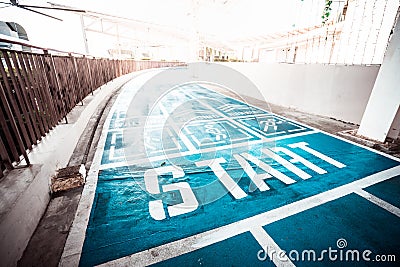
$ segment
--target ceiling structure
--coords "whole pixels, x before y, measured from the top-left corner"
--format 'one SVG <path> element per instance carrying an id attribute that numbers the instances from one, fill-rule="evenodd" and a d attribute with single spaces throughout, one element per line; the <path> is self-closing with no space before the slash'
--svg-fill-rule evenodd
<path id="1" fill-rule="evenodd" d="M 60 4 L 63 2 L 74 7 L 87 10 L 82 14 L 85 31 L 101 33 L 114 36 L 140 44 L 144 41 L 150 46 L 156 46 L 167 45 L 178 42 L 192 42 L 219 47 L 223 49 L 228 50 L 242 44 L 246 38 L 250 41 L 255 36 L 269 36 L 274 32 L 290 31 L 295 20 L 293 15 L 297 6 L 301 4 L 301 0 L 283 0 L 279 1 L 271 0 L 256 0 L 252 1 L 236 0 L 179 0 L 163 1 L 157 0 L 141 1 L 137 0 L 129 1 L 113 1 L 112 5 L 103 1 L 96 1 L 95 5 L 86 1 L 75 2 L 58 0 L 56 4 L 51 2 L 52 6 L 63 7 L 71 7 Z"/>
<path id="2" fill-rule="evenodd" d="M 52 3 L 35 0 L 22 0 L 22 4 L 35 4 L 61 8 L 76 8 L 85 12 L 75 12 L 80 17 L 81 25 L 85 41 L 89 39 L 90 46 L 102 45 L 106 47 L 106 36 L 109 36 L 107 46 L 114 45 L 121 47 L 153 47 L 166 48 L 174 46 L 179 48 L 197 47 L 210 47 L 223 51 L 237 51 L 245 47 L 251 46 L 255 48 L 269 46 L 277 47 L 287 44 L 288 40 L 294 38 L 301 39 L 317 34 L 321 31 L 321 14 L 325 1 L 321 0 L 214 0 L 129 0 L 110 0 L 56 0 Z M 345 0 L 334 0 L 334 6 L 340 7 Z M 86 53 L 90 52 L 86 41 Z M 52 14 L 61 14 L 52 11 L 47 13 Z M 331 13 L 339 11 L 336 7 Z M 113 39 L 113 45 L 109 40 Z"/>

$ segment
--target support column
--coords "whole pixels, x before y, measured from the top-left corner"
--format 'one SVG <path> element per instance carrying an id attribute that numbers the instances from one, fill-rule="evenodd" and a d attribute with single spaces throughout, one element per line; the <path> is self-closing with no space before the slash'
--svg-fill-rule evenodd
<path id="1" fill-rule="evenodd" d="M 399 8 L 396 18 L 395 26 L 386 52 L 373 89 L 363 116 L 360 127 L 357 134 L 383 143 L 390 132 L 392 136 L 396 132 L 393 128 L 399 125 L 400 116 L 395 116 L 398 114 L 400 106 L 400 75 L 399 71 L 400 67 L 400 20 L 399 18 L 400 10 Z"/>
<path id="2" fill-rule="evenodd" d="M 88 56 L 89 54 L 89 50 L 87 37 L 86 32 L 84 21 L 84 18 L 82 14 L 81 13 L 80 17 L 82 33 L 85 49 L 85 52 Z"/>

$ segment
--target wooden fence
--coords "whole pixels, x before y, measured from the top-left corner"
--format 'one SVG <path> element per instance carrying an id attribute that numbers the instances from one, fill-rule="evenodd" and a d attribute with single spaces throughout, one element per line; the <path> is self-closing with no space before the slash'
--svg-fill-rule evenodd
<path id="1" fill-rule="evenodd" d="M 138 70 L 152 68 L 174 66 L 182 63 L 174 62 L 167 62 L 101 59 L 69 54 L 61 55 L 53 55 L 44 50 L 40 53 L 26 52 L 0 49 L 0 167 L 0 178 L 4 176 L 3 171 L 7 169 L 11 169 L 24 158 L 27 164 L 30 164 L 27 152 L 35 145 L 54 127 L 65 117 L 80 102 L 89 94 L 102 85 L 122 75 Z"/>

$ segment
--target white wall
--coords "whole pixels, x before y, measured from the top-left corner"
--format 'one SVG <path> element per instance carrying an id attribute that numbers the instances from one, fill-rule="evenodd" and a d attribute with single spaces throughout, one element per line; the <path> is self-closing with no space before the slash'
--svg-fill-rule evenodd
<path id="1" fill-rule="evenodd" d="M 257 86 L 267 102 L 304 111 L 309 113 L 331 117 L 345 121 L 359 124 L 371 93 L 377 74 L 379 70 L 379 66 L 355 66 L 333 65 L 311 64 L 279 64 L 257 63 L 225 63 L 225 65 L 233 68 L 239 71 L 248 77 Z M 247 95 L 246 89 L 244 87 L 240 94 Z M 250 96 L 257 97 L 255 94 Z"/>

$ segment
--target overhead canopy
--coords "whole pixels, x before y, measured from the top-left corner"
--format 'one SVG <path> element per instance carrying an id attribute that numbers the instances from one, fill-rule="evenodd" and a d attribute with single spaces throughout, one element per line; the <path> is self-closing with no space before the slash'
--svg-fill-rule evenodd
<path id="1" fill-rule="evenodd" d="M 112 1 L 98 0 L 93 5 L 93 1 L 75 0 L 57 0 L 57 4 L 65 4 L 88 10 L 84 15 L 85 19 L 85 26 L 88 31 L 101 32 L 107 34 L 116 34 L 118 30 L 120 37 L 128 37 L 139 42 L 145 39 L 152 45 L 156 45 L 157 41 L 152 37 L 157 36 L 163 40 L 163 44 L 180 40 L 186 41 L 200 38 L 204 42 L 209 41 L 222 47 L 234 47 L 238 44 L 242 45 L 246 39 L 251 43 L 253 37 L 263 39 L 271 37 L 273 33 L 290 31 L 310 27 L 321 23 L 321 16 L 325 1 L 276 0 L 255 0 L 251 1 L 241 0 L 172 0 L 168 1 L 158 0 L 136 0 L 126 1 L 118 0 Z M 339 11 L 339 5 L 343 6 L 343 1 L 334 1 L 333 12 Z M 120 24 L 117 29 L 116 23 Z M 148 34 L 150 32 L 157 34 Z"/>

